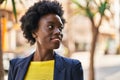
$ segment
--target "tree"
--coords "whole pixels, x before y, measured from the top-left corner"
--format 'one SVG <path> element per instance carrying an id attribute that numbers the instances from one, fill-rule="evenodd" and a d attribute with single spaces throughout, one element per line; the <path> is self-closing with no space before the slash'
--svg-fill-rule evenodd
<path id="1" fill-rule="evenodd" d="M 85 5 L 82 4 L 80 0 L 72 0 L 72 2 L 76 4 L 78 7 L 80 12 L 78 13 L 83 13 L 85 15 L 90 19 L 92 26 L 91 30 L 92 32 L 92 39 L 91 46 L 90 55 L 90 59 L 89 74 L 89 80 L 95 80 L 94 75 L 95 75 L 94 72 L 94 59 L 95 49 L 99 33 L 99 27 L 101 26 L 103 18 L 107 19 L 105 20 L 110 20 L 107 18 L 109 18 L 105 13 L 105 11 L 109 11 L 111 14 L 112 16 L 111 10 L 110 12 L 110 7 L 109 0 L 84 0 L 85 4 Z M 97 23 L 96 25 L 95 18 L 98 14 L 99 18 L 99 21 Z"/>
<path id="2" fill-rule="evenodd" d="M 2 47 L 1 44 L 2 46 L 1 36 L 2 38 L 1 33 L 1 21 L 0 22 L 0 80 L 4 80 L 4 72 L 3 65 L 2 52 Z M 0 15 L 0 21 L 1 19 L 1 17 Z"/>
<path id="3" fill-rule="evenodd" d="M 0 80 L 4 80 L 4 72 L 3 65 L 2 52 L 2 40 L 1 37 L 2 39 L 1 32 L 1 27 L 2 27 L 1 23 L 1 19 L 2 15 L 0 13 Z M 13 12 L 15 17 L 16 23 L 17 21 L 17 16 L 16 11 L 15 2 L 16 1 L 12 0 Z M 5 1 L 7 2 L 7 0 L 1 0 L 0 1 L 0 5 Z"/>

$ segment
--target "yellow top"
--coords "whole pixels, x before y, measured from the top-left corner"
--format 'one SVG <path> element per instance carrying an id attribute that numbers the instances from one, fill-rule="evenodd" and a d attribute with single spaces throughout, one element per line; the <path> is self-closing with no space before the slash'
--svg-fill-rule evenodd
<path id="1" fill-rule="evenodd" d="M 25 78 L 25 80 L 53 80 L 54 70 L 54 60 L 49 60 L 51 61 L 47 61 L 35 62 L 31 62 L 26 75 Z"/>

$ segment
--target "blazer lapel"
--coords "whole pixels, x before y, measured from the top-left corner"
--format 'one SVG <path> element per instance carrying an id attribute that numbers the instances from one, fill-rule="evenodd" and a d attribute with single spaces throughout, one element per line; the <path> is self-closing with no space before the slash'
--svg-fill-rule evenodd
<path id="1" fill-rule="evenodd" d="M 31 55 L 24 60 L 19 64 L 18 73 L 15 80 L 24 80 L 25 75 L 29 67 L 30 61 L 32 60 L 33 56 L 33 54 Z"/>
<path id="2" fill-rule="evenodd" d="M 65 71 L 64 63 L 61 57 L 55 53 L 55 63 L 54 76 L 54 80 L 65 80 L 65 75 L 66 69 Z"/>

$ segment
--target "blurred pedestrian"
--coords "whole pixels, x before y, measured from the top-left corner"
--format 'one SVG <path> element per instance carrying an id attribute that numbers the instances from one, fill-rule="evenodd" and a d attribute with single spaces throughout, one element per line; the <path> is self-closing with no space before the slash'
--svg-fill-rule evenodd
<path id="1" fill-rule="evenodd" d="M 78 60 L 69 59 L 61 56 L 57 54 L 54 50 L 55 49 L 59 48 L 60 43 L 62 40 L 63 35 L 62 33 L 63 27 L 64 29 L 65 20 L 63 17 L 64 10 L 63 12 L 62 6 L 58 1 L 54 1 L 44 0 L 36 3 L 31 7 L 28 10 L 25 14 L 21 19 L 21 28 L 23 32 L 24 37 L 28 40 L 28 42 L 32 45 L 36 43 L 36 48 L 35 52 L 31 55 L 25 58 L 17 58 L 10 61 L 10 65 L 8 77 L 8 80 L 83 80 L 83 70 L 81 64 Z"/>

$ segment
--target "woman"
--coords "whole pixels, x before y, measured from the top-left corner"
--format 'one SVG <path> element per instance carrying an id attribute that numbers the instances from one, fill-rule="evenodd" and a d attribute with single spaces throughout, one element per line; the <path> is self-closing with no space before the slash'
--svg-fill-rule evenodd
<path id="1" fill-rule="evenodd" d="M 64 29 L 65 20 L 63 17 L 63 12 L 61 4 L 60 4 L 56 1 L 52 1 L 44 0 L 38 2 L 28 9 L 28 10 L 25 14 L 21 19 L 21 28 L 23 31 L 24 36 L 32 46 L 35 42 L 36 44 L 36 48 L 35 52 L 31 55 L 25 58 L 21 59 L 14 59 L 10 61 L 10 67 L 9 71 L 8 80 L 83 80 L 83 71 L 81 65 L 81 63 L 77 60 L 70 59 L 62 57 L 55 53 L 54 50 L 55 49 L 59 48 L 60 44 L 60 43 L 62 40 L 63 35 L 62 33 L 63 27 Z"/>

